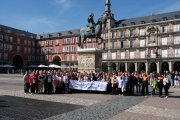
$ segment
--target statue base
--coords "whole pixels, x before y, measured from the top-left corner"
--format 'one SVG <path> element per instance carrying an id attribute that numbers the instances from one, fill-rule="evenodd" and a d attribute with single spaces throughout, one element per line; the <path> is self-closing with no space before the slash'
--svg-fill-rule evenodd
<path id="1" fill-rule="evenodd" d="M 78 48 L 78 58 L 77 56 L 78 64 L 78 71 L 81 72 L 88 72 L 88 73 L 93 71 L 94 72 L 100 72 L 102 69 L 102 51 L 101 49 L 93 48 L 86 48 L 82 49 Z"/>

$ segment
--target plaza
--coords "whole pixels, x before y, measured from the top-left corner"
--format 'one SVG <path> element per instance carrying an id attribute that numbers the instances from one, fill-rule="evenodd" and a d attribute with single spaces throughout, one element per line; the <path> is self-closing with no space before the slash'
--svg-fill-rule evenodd
<path id="1" fill-rule="evenodd" d="M 180 94 L 180 88 L 170 88 L 170 94 L 168 99 L 164 98 L 160 98 L 156 96 L 152 97 L 146 96 L 148 97 L 142 96 L 118 96 L 120 95 L 115 96 L 102 94 L 88 93 L 61 94 L 52 95 L 48 95 L 34 94 L 35 95 L 28 94 L 24 94 L 23 90 L 23 86 L 22 75 L 13 74 L 9 75 L 5 74 L 0 74 L 0 84 L 1 82 L 0 89 L 0 119 L 5 120 L 37 119 L 56 120 L 89 120 L 96 119 L 100 120 L 101 119 L 106 120 L 104 119 L 115 120 L 136 120 L 134 119 L 143 120 L 145 119 L 150 120 L 170 120 L 168 119 L 174 120 L 178 120 L 180 116 L 180 109 L 179 111 L 180 104 L 179 100 Z"/>
<path id="2" fill-rule="evenodd" d="M 43 33 L 41 34 L 33 33 L 4 25 L 0 25 L 0 120 L 93 120 L 180 120 L 180 104 L 179 100 L 180 96 L 180 11 L 174 11 L 130 18 L 126 18 L 116 19 L 112 9 L 112 5 L 110 0 L 105 0 L 104 10 L 95 22 L 94 19 L 94 13 L 89 14 L 86 27 L 61 31 Z M 47 21 L 44 18 L 42 22 L 51 23 L 51 21 Z M 54 0 L 62 4 L 60 0 Z M 63 0 L 63 5 L 66 6 Z"/>

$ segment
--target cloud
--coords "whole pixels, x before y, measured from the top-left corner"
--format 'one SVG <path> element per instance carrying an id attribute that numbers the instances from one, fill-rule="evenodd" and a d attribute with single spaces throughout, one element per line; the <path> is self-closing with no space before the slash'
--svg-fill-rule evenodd
<path id="1" fill-rule="evenodd" d="M 54 0 L 54 1 L 57 5 L 61 7 L 61 12 L 63 12 L 67 10 L 71 7 L 72 7 L 72 0 Z"/>
<path id="2" fill-rule="evenodd" d="M 27 25 L 32 26 L 43 26 L 41 25 L 53 26 L 57 24 L 53 21 L 47 18 L 43 17 L 38 17 L 40 18 L 32 18 L 28 20 L 27 19 L 27 23 L 26 21 Z"/>

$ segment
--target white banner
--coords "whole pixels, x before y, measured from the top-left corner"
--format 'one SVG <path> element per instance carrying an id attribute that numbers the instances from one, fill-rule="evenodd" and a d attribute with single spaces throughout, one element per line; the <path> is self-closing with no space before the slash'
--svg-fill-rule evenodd
<path id="1" fill-rule="evenodd" d="M 101 82 L 97 81 L 89 82 L 81 82 L 74 80 L 70 80 L 69 88 L 74 89 L 81 90 L 85 90 L 100 91 L 106 91 L 107 89 L 107 82 Z"/>

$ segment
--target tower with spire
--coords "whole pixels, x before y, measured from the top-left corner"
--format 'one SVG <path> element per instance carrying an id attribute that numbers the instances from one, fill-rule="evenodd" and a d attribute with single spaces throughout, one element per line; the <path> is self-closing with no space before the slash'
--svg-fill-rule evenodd
<path id="1" fill-rule="evenodd" d="M 106 0 L 105 9 L 105 13 L 109 15 L 111 14 L 111 5 L 110 0 Z"/>

